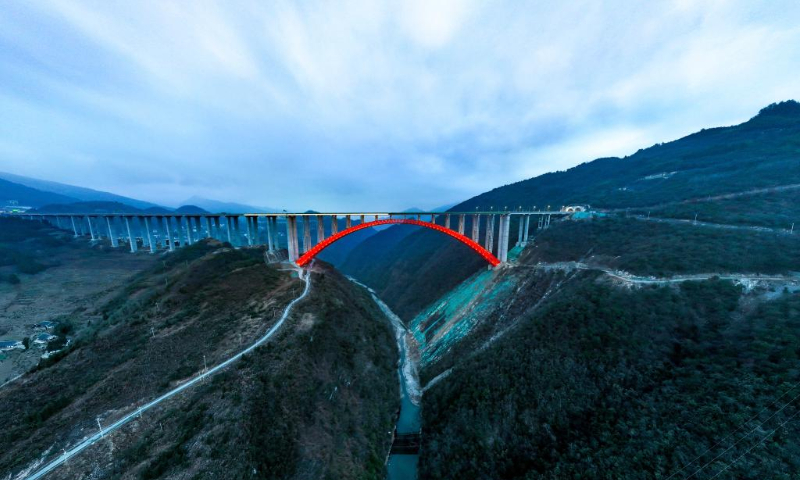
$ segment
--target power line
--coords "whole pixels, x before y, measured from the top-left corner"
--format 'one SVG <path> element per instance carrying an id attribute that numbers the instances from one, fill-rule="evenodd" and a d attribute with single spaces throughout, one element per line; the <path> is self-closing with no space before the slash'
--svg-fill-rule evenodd
<path id="1" fill-rule="evenodd" d="M 771 436 L 778 430 L 781 428 L 793 418 L 799 414 L 800 410 L 798 410 L 792 415 L 783 422 L 777 427 L 766 435 L 760 440 L 741 455 L 735 459 L 716 474 L 708 480 L 712 480 L 721 474 L 746 455 L 756 447 L 762 443 Z"/>
<path id="2" fill-rule="evenodd" d="M 751 435 L 756 430 L 761 427 L 770 420 L 792 403 L 798 398 L 800 398 L 800 394 L 798 394 L 783 406 L 764 421 L 757 425 L 733 444 L 718 455 L 695 471 L 693 474 L 683 480 L 688 480 L 694 476 L 706 467 L 717 460 L 726 453 L 741 442 L 743 440 Z"/>
<path id="3" fill-rule="evenodd" d="M 669 480 L 683 471 L 706 454 L 718 446 L 723 442 L 734 435 L 745 426 L 745 425 L 753 420 L 766 410 L 779 401 L 790 392 L 799 386 L 800 384 L 797 383 L 768 405 L 764 407 L 757 413 L 737 427 L 737 429 L 730 433 L 710 447 L 687 464 L 669 476 L 666 480 Z"/>

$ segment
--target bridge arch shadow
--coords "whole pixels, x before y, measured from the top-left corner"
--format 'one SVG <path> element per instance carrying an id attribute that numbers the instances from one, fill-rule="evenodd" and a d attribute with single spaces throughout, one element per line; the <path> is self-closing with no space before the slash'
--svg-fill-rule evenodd
<path id="1" fill-rule="evenodd" d="M 443 233 L 452 237 L 466 245 L 482 257 L 492 266 L 496 266 L 501 263 L 499 259 L 486 249 L 470 238 L 455 231 L 436 224 L 431 222 L 409 219 L 381 219 L 370 222 L 367 222 L 356 225 L 333 235 L 314 246 L 314 247 L 298 258 L 296 262 L 298 266 L 304 267 L 321 252 L 329 246 L 344 237 L 350 234 L 363 229 L 383 225 L 395 225 L 400 224 L 421 226 L 427 228 Z"/>

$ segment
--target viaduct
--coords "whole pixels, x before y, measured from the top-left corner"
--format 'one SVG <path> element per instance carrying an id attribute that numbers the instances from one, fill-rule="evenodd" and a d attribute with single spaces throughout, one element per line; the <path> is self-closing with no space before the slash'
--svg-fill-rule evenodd
<path id="1" fill-rule="evenodd" d="M 235 246 L 266 245 L 269 251 L 273 252 L 285 246 L 290 261 L 303 268 L 324 249 L 344 237 L 362 229 L 384 225 L 412 225 L 428 228 L 447 235 L 465 244 L 493 266 L 507 262 L 512 222 L 516 224 L 517 245 L 526 245 L 533 217 L 538 223 L 538 228 L 548 228 L 552 216 L 569 215 L 566 211 L 536 211 L 417 212 L 406 212 L 256 213 L 237 214 L 221 213 L 185 214 L 175 213 L 94 213 L 24 214 L 14 215 L 33 220 L 46 221 L 62 229 L 71 229 L 76 237 L 88 234 L 93 242 L 106 237 L 115 248 L 126 242 L 131 252 L 136 252 L 140 244 L 154 254 L 161 248 L 173 251 L 179 246 L 190 245 L 205 237 L 226 241 Z M 240 219 L 244 219 L 245 231 L 240 228 Z"/>

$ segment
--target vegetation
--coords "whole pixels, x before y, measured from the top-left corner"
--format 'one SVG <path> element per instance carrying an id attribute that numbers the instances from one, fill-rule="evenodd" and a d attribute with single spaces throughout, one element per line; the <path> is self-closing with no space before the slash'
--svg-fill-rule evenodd
<path id="1" fill-rule="evenodd" d="M 567 221 L 556 223 L 536 237 L 534 246 L 527 251 L 523 261 L 575 261 L 586 259 L 637 274 L 663 276 L 675 274 L 744 272 L 755 273 L 781 273 L 800 270 L 800 236 L 778 235 L 771 233 L 740 231 L 638 220 L 629 218 L 605 218 L 589 221 Z"/>
<path id="2" fill-rule="evenodd" d="M 17 218 L 0 217 L 0 268 L 5 267 L 6 273 L 0 273 L 0 282 L 15 284 L 21 282 L 16 274 L 37 274 L 52 265 L 47 262 L 48 255 L 42 253 L 50 249 L 67 246 L 70 242 L 48 225 Z"/>
<path id="3" fill-rule="evenodd" d="M 797 223 L 797 229 L 800 230 L 800 212 L 797 207 L 800 203 L 800 187 L 791 190 L 769 192 L 724 199 L 706 200 L 694 202 L 671 204 L 663 207 L 652 209 L 637 209 L 632 211 L 644 215 L 651 214 L 656 217 L 694 220 L 696 215 L 698 221 L 721 224 L 757 226 L 785 230 L 790 230 L 793 224 Z"/>
<path id="4" fill-rule="evenodd" d="M 800 470 L 800 450 L 794 440 L 800 431 L 797 422 L 782 424 L 800 411 L 794 401 L 799 374 L 796 366 L 800 343 L 800 295 L 787 293 L 752 310 L 740 305 L 740 288 L 725 281 L 687 282 L 677 287 L 651 287 L 635 290 L 619 289 L 597 281 L 591 274 L 570 288 L 564 290 L 532 317 L 519 319 L 518 327 L 486 350 L 461 362 L 447 379 L 425 393 L 425 432 L 420 469 L 422 478 L 666 478 L 699 457 L 677 478 L 683 478 L 711 461 L 695 478 L 709 478 L 728 465 L 727 478 L 790 478 Z M 763 447 L 756 444 L 777 427 Z M 736 462 L 752 446 L 753 452 Z M 741 436 L 743 441 L 726 451 Z"/>
<path id="5" fill-rule="evenodd" d="M 199 478 L 381 478 L 399 396 L 395 366 L 397 353 L 389 324 L 365 292 L 337 273 L 329 271 L 314 276 L 314 289 L 273 339 L 230 368 L 138 419 L 132 437 L 127 429 L 114 438 L 114 455 L 100 447 L 91 455 L 79 456 L 60 468 L 65 478 L 98 468 L 114 478 L 175 478 L 190 470 Z M 6 426 L 0 434 L 0 472 L 18 472 L 53 445 L 69 445 L 94 426 L 97 415 L 106 423 L 145 399 L 151 399 L 202 370 L 204 364 L 213 365 L 250 344 L 274 324 L 288 300 L 299 295 L 303 285 L 292 276 L 264 263 L 262 249 L 231 249 L 216 241 L 204 241 L 165 256 L 153 268 L 134 277 L 125 290 L 102 308 L 103 320 L 75 333 L 73 317 L 61 319 L 53 332 L 61 338 L 78 335 L 72 344 L 42 361 L 37 371 L 1 389 L 0 421 Z"/>

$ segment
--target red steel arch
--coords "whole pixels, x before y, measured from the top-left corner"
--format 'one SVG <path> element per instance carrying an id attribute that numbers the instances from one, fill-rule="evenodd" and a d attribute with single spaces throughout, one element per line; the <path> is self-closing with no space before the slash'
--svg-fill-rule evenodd
<path id="1" fill-rule="evenodd" d="M 399 224 L 405 224 L 421 226 L 435 230 L 448 235 L 462 242 L 480 255 L 489 263 L 494 267 L 501 263 L 493 254 L 469 238 L 457 232 L 430 222 L 408 219 L 382 219 L 369 222 L 361 223 L 338 233 L 330 237 L 319 243 L 300 257 L 297 261 L 297 265 L 302 267 L 306 265 L 317 255 L 326 248 L 343 237 L 362 229 L 380 225 Z"/>

